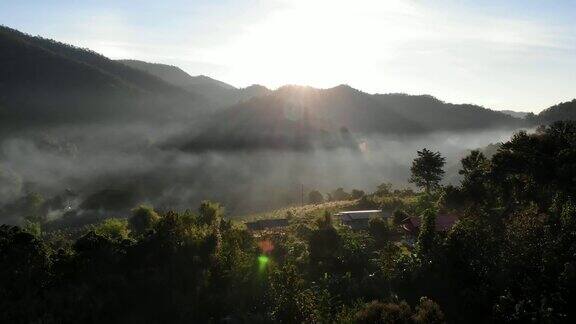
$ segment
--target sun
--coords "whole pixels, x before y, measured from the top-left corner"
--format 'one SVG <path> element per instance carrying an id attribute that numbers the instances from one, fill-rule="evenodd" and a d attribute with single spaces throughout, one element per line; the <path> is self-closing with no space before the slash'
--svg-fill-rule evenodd
<path id="1" fill-rule="evenodd" d="M 281 1 L 284 5 L 280 9 L 270 12 L 265 18 L 246 27 L 231 44 L 226 44 L 227 50 L 218 50 L 223 60 L 232 62 L 232 79 L 239 79 L 241 83 L 250 84 L 254 79 L 268 86 L 276 87 L 286 84 L 299 84 L 325 88 L 348 82 L 357 75 L 366 80 L 374 69 L 373 63 L 390 58 L 393 52 L 384 49 L 402 36 L 400 32 L 387 28 L 382 28 L 382 22 L 378 12 L 395 12 L 406 9 L 400 5 L 406 1 L 361 1 L 352 3 L 348 1 Z M 382 39 L 389 39 L 387 44 L 382 44 Z"/>

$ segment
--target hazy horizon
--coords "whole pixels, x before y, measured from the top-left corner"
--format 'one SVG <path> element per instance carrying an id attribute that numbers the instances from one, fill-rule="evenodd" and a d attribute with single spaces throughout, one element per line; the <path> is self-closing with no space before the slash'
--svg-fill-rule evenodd
<path id="1" fill-rule="evenodd" d="M 29 33 L 88 48 L 114 59 L 135 59 L 178 66 L 191 75 L 206 75 L 238 87 L 260 84 L 274 89 L 286 84 L 295 84 L 323 88 L 346 84 L 369 93 L 388 93 L 429 94 L 448 102 L 478 104 L 492 109 L 537 112 L 557 103 L 573 99 L 576 86 L 576 28 L 572 22 L 576 19 L 576 2 L 571 0 L 548 3 L 536 1 L 489 1 L 478 4 L 468 1 L 439 1 L 432 4 L 419 1 L 362 1 L 358 2 L 281 0 L 265 1 L 172 1 L 162 4 L 151 1 L 142 1 L 137 4 L 115 1 L 27 1 L 0 3 L 0 23 Z"/>

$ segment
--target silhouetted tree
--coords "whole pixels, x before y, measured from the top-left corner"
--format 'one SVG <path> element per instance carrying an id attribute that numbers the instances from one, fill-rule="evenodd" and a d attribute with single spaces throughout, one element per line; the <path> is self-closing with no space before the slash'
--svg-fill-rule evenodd
<path id="1" fill-rule="evenodd" d="M 350 194 L 346 192 L 345 192 L 343 188 L 337 188 L 337 189 L 331 192 L 330 195 L 331 199 L 335 201 L 347 200 L 350 199 Z"/>
<path id="2" fill-rule="evenodd" d="M 411 171 L 412 175 L 409 182 L 415 183 L 418 187 L 424 188 L 428 195 L 433 189 L 439 188 L 439 183 L 444 173 L 443 167 L 445 164 L 445 158 L 441 156 L 439 152 L 432 152 L 425 148 L 422 150 L 417 152 L 418 157 L 412 163 Z"/>
<path id="3" fill-rule="evenodd" d="M 366 194 L 363 190 L 353 189 L 351 192 L 351 198 L 354 199 L 358 199 L 362 198 Z"/>
<path id="4" fill-rule="evenodd" d="M 319 204 L 323 202 L 324 200 L 323 196 L 322 195 L 319 191 L 315 190 L 309 192 L 308 199 L 309 203 L 315 204 Z"/>

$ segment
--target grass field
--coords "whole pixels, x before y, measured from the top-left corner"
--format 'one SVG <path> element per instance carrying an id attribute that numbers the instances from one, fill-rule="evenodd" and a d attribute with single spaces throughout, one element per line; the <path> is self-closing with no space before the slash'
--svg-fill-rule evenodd
<path id="1" fill-rule="evenodd" d="M 244 215 L 237 218 L 234 220 L 243 221 L 250 221 L 262 219 L 267 219 L 284 218 L 290 215 L 297 217 L 315 218 L 321 215 L 326 210 L 332 213 L 335 213 L 340 211 L 354 208 L 357 203 L 357 200 L 348 200 L 346 201 L 340 201 L 328 202 L 320 204 L 310 204 L 302 206 L 293 206 L 260 213 Z"/>

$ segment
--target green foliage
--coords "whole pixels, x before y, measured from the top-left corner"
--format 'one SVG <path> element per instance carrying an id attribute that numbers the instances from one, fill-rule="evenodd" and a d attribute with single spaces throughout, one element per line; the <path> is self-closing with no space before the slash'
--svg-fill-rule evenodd
<path id="1" fill-rule="evenodd" d="M 445 158 L 438 152 L 432 152 L 425 148 L 422 150 L 417 152 L 417 158 L 415 158 L 410 169 L 412 174 L 409 182 L 415 183 L 417 186 L 425 189 L 426 193 L 430 193 L 432 190 L 437 189 L 444 173 Z"/>
<path id="2" fill-rule="evenodd" d="M 36 319 L 34 306 L 37 305 L 39 296 L 50 279 L 50 266 L 49 251 L 40 239 L 16 227 L 0 225 L 0 318 L 2 322 L 9 323 L 20 322 L 26 319 Z"/>
<path id="3" fill-rule="evenodd" d="M 213 202 L 207 201 L 203 201 L 200 206 L 198 212 L 198 219 L 200 224 L 211 225 L 217 224 L 220 220 L 223 215 L 224 211 L 220 204 Z"/>
<path id="4" fill-rule="evenodd" d="M 0 226 L 0 322 L 7 322 L 232 322 L 455 323 L 567 323 L 575 320 L 576 282 L 576 206 L 574 195 L 574 169 L 575 127 L 572 121 L 543 128 L 535 134 L 519 133 L 490 159 L 474 152 L 463 161 L 461 186 L 415 196 L 401 191 L 377 195 L 365 195 L 357 204 L 394 207 L 393 223 L 389 224 L 379 219 L 370 220 L 368 230 L 353 231 L 332 221 L 332 214 L 355 203 L 332 203 L 278 211 L 275 215 L 282 217 L 289 211 L 293 212 L 289 227 L 278 232 L 253 234 L 221 217 L 223 212 L 218 204 L 204 201 L 197 214 L 169 212 L 158 216 L 151 208 L 142 207 L 134 209 L 129 228 L 147 235 L 134 235 L 128 241 L 128 221 L 110 218 L 92 230 L 56 232 L 45 229 L 41 236 L 30 235 L 32 228 Z M 397 226 L 407 215 L 423 211 L 418 239 L 415 246 L 400 236 Z M 446 208 L 460 218 L 448 232 L 436 232 L 435 223 L 442 220 Z"/>
<path id="5" fill-rule="evenodd" d="M 483 201 L 486 197 L 486 189 L 484 180 L 489 168 L 489 162 L 482 152 L 474 150 L 466 157 L 461 160 L 462 167 L 458 174 L 463 175 L 462 186 L 462 192 L 468 197 L 475 197 L 475 200 Z"/>
<path id="6" fill-rule="evenodd" d="M 374 301 L 367 304 L 361 310 L 356 313 L 354 321 L 355 323 L 370 324 L 384 323 L 389 324 L 407 324 L 412 323 L 411 319 L 412 311 L 410 307 L 406 302 L 394 303 L 385 303 Z"/>
<path id="7" fill-rule="evenodd" d="M 425 259 L 429 258 L 434 249 L 436 240 L 436 232 L 435 228 L 436 216 L 435 212 L 429 209 L 422 215 L 421 220 L 421 224 L 419 234 L 418 236 L 417 249 L 419 256 Z"/>
<path id="8" fill-rule="evenodd" d="M 34 222 L 28 221 L 30 220 L 26 220 L 24 221 L 23 230 L 26 232 L 35 236 L 36 237 L 40 237 L 42 233 L 42 231 L 40 223 Z"/>
<path id="9" fill-rule="evenodd" d="M 276 307 L 273 311 L 273 319 L 280 322 L 296 323 L 309 322 L 317 323 L 330 321 L 330 298 L 329 294 L 326 290 L 315 287 L 309 287 L 306 282 L 302 280 L 302 276 L 293 265 L 286 265 L 286 266 L 274 272 L 271 277 L 271 291 Z"/>
<path id="10" fill-rule="evenodd" d="M 449 186 L 444 187 L 442 191 L 441 195 L 439 199 L 439 208 L 447 210 L 457 210 L 465 208 L 467 200 L 466 194 L 459 188 L 455 187 L 451 185 L 447 185 Z"/>
<path id="11" fill-rule="evenodd" d="M 132 215 L 128 221 L 130 230 L 132 234 L 137 235 L 142 235 L 149 231 L 153 229 L 154 225 L 160 220 L 160 216 L 150 207 L 146 206 L 140 206 L 132 210 Z"/>
<path id="12" fill-rule="evenodd" d="M 444 315 L 440 308 L 438 304 L 426 297 L 421 297 L 419 303 L 416 307 L 415 313 L 413 317 L 414 323 L 418 324 L 422 323 L 431 324 L 440 324 L 445 323 Z"/>
<path id="13" fill-rule="evenodd" d="M 445 323 L 444 316 L 438 304 L 426 297 L 421 297 L 413 313 L 410 306 L 404 301 L 397 303 L 390 302 L 386 303 L 375 301 L 367 304 L 360 310 L 356 313 L 354 323 L 363 323 L 408 324 L 433 323 L 438 324 Z"/>
<path id="14" fill-rule="evenodd" d="M 106 237 L 113 240 L 120 240 L 127 239 L 129 235 L 130 231 L 128 227 L 128 223 L 126 219 L 112 218 L 108 218 L 94 228 L 94 232 L 99 235 Z"/>
<path id="15" fill-rule="evenodd" d="M 391 183 L 381 183 L 383 184 L 378 185 L 377 190 L 375 194 L 382 196 L 391 194 L 391 193 L 393 186 Z"/>
<path id="16" fill-rule="evenodd" d="M 369 222 L 369 230 L 370 234 L 379 245 L 383 245 L 388 242 L 390 238 L 391 230 L 389 227 L 387 222 L 381 218 L 372 218 Z"/>

